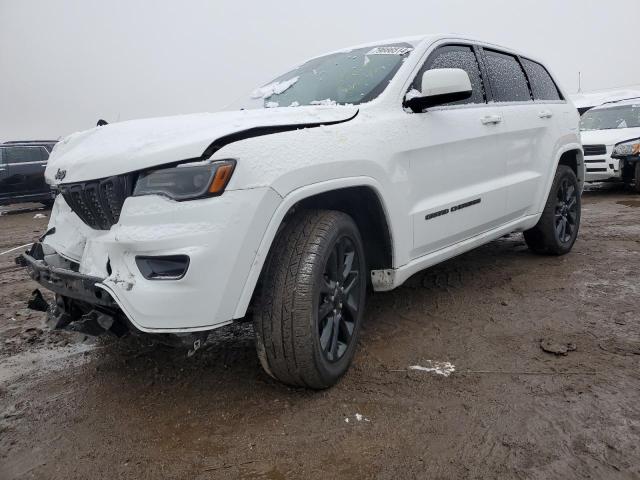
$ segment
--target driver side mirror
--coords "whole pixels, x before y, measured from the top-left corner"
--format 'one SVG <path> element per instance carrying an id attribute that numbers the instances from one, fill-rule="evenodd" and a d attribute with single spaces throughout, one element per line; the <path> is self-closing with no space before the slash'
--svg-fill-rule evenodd
<path id="1" fill-rule="evenodd" d="M 405 105 L 415 113 L 421 112 L 427 108 L 449 103 L 470 98 L 472 94 L 472 88 L 470 79 L 466 71 L 461 69 L 449 68 L 435 69 L 425 71 L 422 77 L 421 87 L 421 91 L 417 92 L 415 89 L 409 92 L 405 98 Z"/>

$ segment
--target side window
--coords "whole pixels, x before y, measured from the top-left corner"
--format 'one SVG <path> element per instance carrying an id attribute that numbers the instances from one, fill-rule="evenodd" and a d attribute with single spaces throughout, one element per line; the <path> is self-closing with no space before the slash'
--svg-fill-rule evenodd
<path id="1" fill-rule="evenodd" d="M 536 62 L 523 58 L 522 63 L 529 79 L 534 98 L 536 100 L 560 100 L 561 98 L 560 94 L 552 78 L 544 66 Z"/>
<path id="2" fill-rule="evenodd" d="M 529 89 L 525 75 L 516 57 L 507 54 L 485 49 L 485 53 L 486 63 L 494 100 L 498 102 L 518 102 L 531 100 Z"/>
<path id="3" fill-rule="evenodd" d="M 40 162 L 47 158 L 44 151 L 41 147 L 5 147 L 3 156 L 5 163 L 12 164 L 34 162 Z"/>
<path id="4" fill-rule="evenodd" d="M 485 103 L 485 92 L 478 62 L 475 54 L 472 48 L 468 46 L 456 45 L 450 45 L 439 48 L 429 56 L 413 83 L 412 87 L 420 91 L 422 75 L 426 70 L 446 68 L 457 68 L 465 70 L 468 74 L 472 85 L 472 96 L 467 99 L 447 104 L 448 105 L 453 105 L 479 103 Z"/>

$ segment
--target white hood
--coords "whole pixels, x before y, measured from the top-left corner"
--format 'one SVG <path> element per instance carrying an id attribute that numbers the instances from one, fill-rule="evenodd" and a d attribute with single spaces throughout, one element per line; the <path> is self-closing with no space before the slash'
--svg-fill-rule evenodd
<path id="1" fill-rule="evenodd" d="M 581 137 L 583 145 L 603 145 L 612 146 L 618 143 L 640 137 L 640 128 L 621 128 L 623 129 L 589 130 L 581 131 Z"/>
<path id="2" fill-rule="evenodd" d="M 53 185 L 60 183 L 70 183 L 102 178 L 135 171 L 182 160 L 199 158 L 212 143 L 222 137 L 254 128 L 339 122 L 353 117 L 358 111 L 357 107 L 343 106 L 312 106 L 304 107 L 262 109 L 195 114 L 127 121 L 103 126 L 70 135 L 57 144 L 49 159 L 45 174 L 46 181 Z"/>

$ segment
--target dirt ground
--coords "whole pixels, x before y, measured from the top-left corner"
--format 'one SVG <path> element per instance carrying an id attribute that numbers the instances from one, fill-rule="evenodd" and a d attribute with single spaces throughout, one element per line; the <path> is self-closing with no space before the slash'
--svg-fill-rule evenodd
<path id="1" fill-rule="evenodd" d="M 0 479 L 172 478 L 222 479 L 346 478 L 419 479 L 564 478 L 621 479 L 640 478 L 640 197 L 620 187 L 601 185 L 590 188 L 583 197 L 583 224 L 572 254 L 562 257 L 535 256 L 528 251 L 520 234 L 512 235 L 417 275 L 396 291 L 370 296 L 360 347 L 350 371 L 335 388 L 321 392 L 292 389 L 274 382 L 261 371 L 253 346 L 251 325 L 241 324 L 221 329 L 191 358 L 184 351 L 108 339 L 91 340 L 78 334 L 46 331 L 43 314 L 25 309 L 34 284 L 13 262 L 14 252 L 0 256 Z M 44 230 L 48 218 L 33 218 L 44 211 L 19 208 L 0 216 L 0 252 L 31 241 Z M 452 362 L 456 370 L 449 376 L 406 368 L 413 365 L 430 366 L 431 362 Z M 559 356 L 541 350 L 541 339 L 576 349 Z"/>

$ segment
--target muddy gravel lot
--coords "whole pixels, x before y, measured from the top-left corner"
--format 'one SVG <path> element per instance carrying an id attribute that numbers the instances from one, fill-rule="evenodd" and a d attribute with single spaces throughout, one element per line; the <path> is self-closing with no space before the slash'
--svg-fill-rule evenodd
<path id="1" fill-rule="evenodd" d="M 250 323 L 217 330 L 201 350 L 189 358 L 184 351 L 127 340 L 91 339 L 75 333 L 46 331 L 43 314 L 26 309 L 26 302 L 37 285 L 13 262 L 14 252 L 0 256 L 0 478 L 84 479 L 91 478 L 247 478 L 342 478 L 419 479 L 562 478 L 625 479 L 640 477 L 640 197 L 620 187 L 603 185 L 591 187 L 583 196 L 583 224 L 572 254 L 562 257 L 542 257 L 529 253 L 520 234 L 512 235 L 417 275 L 396 291 L 370 296 L 361 342 L 352 368 L 337 387 L 318 393 L 277 384 L 263 373 L 255 354 Z M 46 228 L 48 211 L 15 206 L 0 217 L 0 252 L 31 241 Z M 408 370 L 408 366 L 441 367 L 439 372 Z M 562 355 L 546 352 L 542 347 L 567 351 Z"/>

